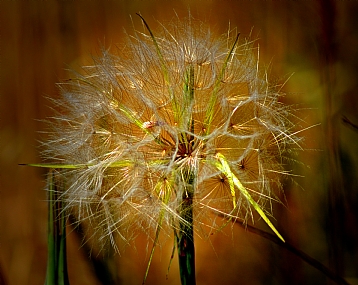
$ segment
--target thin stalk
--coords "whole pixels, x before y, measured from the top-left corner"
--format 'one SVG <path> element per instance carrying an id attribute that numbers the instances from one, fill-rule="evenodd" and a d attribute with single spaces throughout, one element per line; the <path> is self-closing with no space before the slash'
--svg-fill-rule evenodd
<path id="1" fill-rule="evenodd" d="M 181 149 L 185 149 L 184 152 L 188 163 L 179 172 L 181 177 L 178 177 L 179 195 L 181 195 L 181 204 L 179 210 L 180 219 L 179 224 L 179 233 L 176 235 L 177 241 L 178 256 L 181 281 L 182 285 L 192 285 L 196 284 L 195 273 L 195 253 L 193 227 L 193 202 L 195 185 L 195 179 L 196 175 L 195 166 L 191 164 L 192 162 L 190 158 L 193 149 L 194 139 L 193 135 L 188 135 L 183 132 L 180 139 Z M 194 68 L 191 64 L 187 70 L 184 87 L 184 95 L 182 123 L 183 127 L 187 129 L 190 133 L 194 133 L 194 124 L 192 116 L 192 106 L 194 99 Z"/>
<path id="2" fill-rule="evenodd" d="M 182 201 L 180 209 L 180 213 L 179 232 L 176 237 L 177 237 L 177 244 L 178 252 L 179 266 L 181 281 L 181 285 L 192 285 L 196 284 L 195 273 L 195 249 L 194 244 L 193 221 L 193 204 L 195 176 L 194 171 L 189 170 L 181 177 L 185 179 L 180 183 L 183 187 L 182 197 Z"/>
<path id="3" fill-rule="evenodd" d="M 345 285 L 350 285 L 345 279 L 327 267 L 316 259 L 312 257 L 290 244 L 291 243 L 284 242 L 276 236 L 272 234 L 257 228 L 237 219 L 232 220 L 235 224 L 252 233 L 260 236 L 268 240 L 289 251 L 304 261 L 311 266 L 315 268 L 324 274 L 333 281 L 338 284 Z M 229 216 L 224 214 L 218 213 L 214 213 L 221 217 L 228 218 L 232 218 Z"/>

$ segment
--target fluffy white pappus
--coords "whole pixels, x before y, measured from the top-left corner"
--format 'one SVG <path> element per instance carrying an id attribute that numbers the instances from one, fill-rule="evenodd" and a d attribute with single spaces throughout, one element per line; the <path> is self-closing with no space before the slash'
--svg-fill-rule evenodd
<path id="1" fill-rule="evenodd" d="M 220 228 L 216 214 L 242 219 L 252 218 L 253 200 L 269 214 L 272 201 L 277 200 L 277 192 L 282 190 L 281 179 L 285 174 L 283 160 L 289 145 L 298 143 L 291 131 L 293 126 L 288 119 L 290 109 L 277 101 L 281 95 L 279 87 L 270 85 L 264 73 L 261 78 L 252 41 L 238 39 L 234 31 L 230 31 L 224 36 L 215 36 L 204 22 L 191 20 L 177 21 L 167 27 L 162 26 L 157 31 L 135 32 L 116 55 L 106 52 L 80 75 L 59 85 L 63 98 L 55 103 L 59 113 L 51 121 L 52 130 L 43 155 L 52 162 L 74 166 L 73 170 L 62 170 L 61 174 L 65 187 L 62 195 L 69 213 L 91 230 L 91 235 L 98 236 L 97 240 L 110 241 L 115 245 L 117 236 L 127 241 L 139 231 L 145 231 L 152 239 L 159 228 L 178 229 L 180 221 L 186 223 L 182 208 L 183 201 L 190 198 L 196 224 L 209 229 Z"/>

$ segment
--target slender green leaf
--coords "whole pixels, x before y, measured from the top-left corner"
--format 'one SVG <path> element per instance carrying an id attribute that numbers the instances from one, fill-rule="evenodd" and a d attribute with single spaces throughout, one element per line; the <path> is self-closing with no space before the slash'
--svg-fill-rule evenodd
<path id="1" fill-rule="evenodd" d="M 233 56 L 235 49 L 236 46 L 238 42 L 239 36 L 241 34 L 237 34 L 236 38 L 224 62 L 219 75 L 215 82 L 214 89 L 211 96 L 209 100 L 204 123 L 206 127 L 206 134 L 209 134 L 210 129 L 214 116 L 214 108 L 217 101 L 217 97 L 220 84 L 222 84 L 224 76 L 226 69 L 231 57 Z"/>
<path id="2" fill-rule="evenodd" d="M 178 121 L 178 117 L 179 113 L 178 114 L 179 108 L 178 103 L 176 99 L 175 95 L 171 87 L 168 68 L 167 67 L 162 53 L 158 43 L 152 31 L 147 23 L 143 17 L 138 13 L 136 13 L 141 19 L 149 33 L 156 50 L 157 55 L 160 62 L 163 76 L 166 86 L 167 86 L 170 97 L 172 100 L 172 107 L 174 112 L 175 120 Z"/>
<path id="3" fill-rule="evenodd" d="M 55 224 L 53 196 L 54 190 L 54 178 L 53 173 L 51 170 L 48 175 L 48 252 L 47 269 L 45 285 L 49 285 L 56 284 L 56 257 L 57 255 L 55 239 L 55 231 L 54 222 Z"/>
<path id="4" fill-rule="evenodd" d="M 239 190 L 251 204 L 261 217 L 271 229 L 284 243 L 284 239 L 268 218 L 262 209 L 251 196 L 247 190 L 242 184 L 241 182 L 235 175 L 231 170 L 229 164 L 226 159 L 224 155 L 223 155 L 219 153 L 215 156 L 217 157 L 219 161 L 214 162 L 215 166 L 229 179 L 229 184 L 231 180 Z M 232 194 L 234 200 L 236 194 Z"/>
<path id="5" fill-rule="evenodd" d="M 59 198 L 59 194 L 54 177 L 54 170 L 50 170 L 48 176 L 48 251 L 48 256 L 47 271 L 45 285 L 69 285 L 68 273 L 67 272 L 66 239 L 66 219 L 65 212 L 63 208 L 63 202 Z"/>
<path id="6" fill-rule="evenodd" d="M 168 185 L 167 186 L 168 181 L 166 180 L 160 180 L 162 181 L 158 181 L 154 188 L 154 190 L 162 201 L 163 205 L 159 214 L 158 224 L 156 230 L 155 236 L 148 263 L 143 281 L 143 285 L 144 284 L 148 275 L 150 267 L 154 254 L 155 249 L 157 245 L 159 239 L 159 235 L 161 230 L 165 215 L 166 209 L 166 207 L 169 201 L 170 196 L 168 192 L 169 189 L 167 189 Z"/>

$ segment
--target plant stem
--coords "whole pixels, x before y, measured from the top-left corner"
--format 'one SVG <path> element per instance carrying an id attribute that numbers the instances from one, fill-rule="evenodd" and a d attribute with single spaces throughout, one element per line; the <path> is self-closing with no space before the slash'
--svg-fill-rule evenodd
<path id="1" fill-rule="evenodd" d="M 247 224 L 242 220 L 235 219 L 234 222 L 237 225 L 241 227 L 246 231 L 256 234 L 266 239 L 291 252 L 304 261 L 324 274 L 333 281 L 339 284 L 346 285 L 350 285 L 345 279 L 333 271 L 317 260 L 287 242 L 283 242 L 279 237 L 270 233 L 264 231 L 253 226 Z M 219 216 L 225 218 L 231 218 L 228 216 L 223 214 L 219 214 L 215 213 Z"/>
<path id="2" fill-rule="evenodd" d="M 66 218 L 63 203 L 59 197 L 59 193 L 58 186 L 55 181 L 54 171 L 50 170 L 48 177 L 48 201 L 49 208 L 48 211 L 48 259 L 46 280 L 44 285 L 69 285 L 69 282 L 67 268 L 66 245 Z"/>
<path id="3" fill-rule="evenodd" d="M 179 223 L 179 233 L 177 236 L 177 242 L 179 265 L 181 281 L 182 285 L 192 285 L 196 284 L 195 273 L 195 250 L 194 246 L 193 223 L 193 207 L 194 185 L 194 179 L 195 175 L 193 171 L 188 171 L 183 185 L 182 199 L 182 203 L 180 209 L 180 215 L 181 219 Z"/>

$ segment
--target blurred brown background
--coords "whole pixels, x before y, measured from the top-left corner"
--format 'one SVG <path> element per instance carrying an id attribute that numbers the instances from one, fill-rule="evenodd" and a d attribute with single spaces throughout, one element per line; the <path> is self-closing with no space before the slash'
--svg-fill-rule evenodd
<path id="1" fill-rule="evenodd" d="M 358 284 L 358 183 L 357 179 L 358 155 L 358 133 L 352 124 L 342 122 L 344 117 L 354 124 L 358 124 L 358 55 L 358 1 L 280 1 L 208 0 L 204 1 L 130 0 L 77 0 L 19 1 L 1 0 L 0 5 L 0 284 L 23 285 L 44 284 L 47 257 L 46 238 L 47 207 L 44 186 L 45 171 L 17 165 L 21 163 L 40 162 L 38 142 L 45 125 L 40 121 L 52 114 L 45 97 L 58 97 L 55 83 L 68 78 L 67 68 L 78 70 L 81 65 L 90 64 L 92 56 L 97 56 L 102 46 L 114 48 L 120 44 L 125 29 L 130 33 L 132 29 L 132 16 L 135 27 L 142 27 L 135 13 L 140 12 L 155 30 L 156 20 L 165 21 L 175 17 L 175 12 L 181 17 L 188 16 L 188 8 L 194 17 L 207 21 L 219 31 L 225 33 L 228 25 L 237 26 L 242 36 L 248 35 L 253 27 L 253 37 L 257 37 L 260 48 L 260 61 L 263 67 L 269 66 L 272 79 L 283 82 L 294 72 L 284 89 L 287 94 L 283 101 L 296 105 L 300 111 L 296 113 L 304 120 L 297 129 L 321 124 L 303 132 L 305 151 L 298 153 L 301 164 L 295 166 L 295 173 L 304 176 L 295 178 L 297 184 L 286 183 L 286 207 L 278 205 L 275 210 L 276 224 L 286 240 L 345 277 L 352 284 Z M 197 284 L 330 284 L 323 274 L 277 246 L 238 227 L 230 227 L 208 239 L 196 238 L 197 250 Z M 141 284 L 148 256 L 141 236 L 136 243 L 136 248 L 128 248 L 113 264 L 112 271 L 117 273 L 116 282 L 106 284 Z M 94 263 L 88 262 L 88 256 L 80 246 L 76 235 L 70 234 L 68 241 L 70 284 L 102 284 L 96 276 Z M 167 279 L 166 275 L 173 241 L 169 239 L 157 252 L 146 284 L 179 284 L 177 262 L 175 257 Z M 256 226 L 267 229 L 257 221 Z"/>

